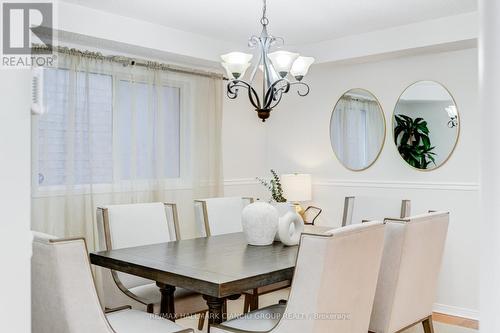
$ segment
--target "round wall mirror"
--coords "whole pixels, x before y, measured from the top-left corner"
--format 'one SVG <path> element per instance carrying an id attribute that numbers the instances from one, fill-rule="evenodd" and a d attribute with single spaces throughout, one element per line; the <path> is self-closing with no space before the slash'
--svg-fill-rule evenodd
<path id="1" fill-rule="evenodd" d="M 348 170 L 359 171 L 364 170 L 371 166 L 377 159 L 384 145 L 386 129 L 385 118 L 380 104 L 374 95 L 368 91 L 363 89 L 352 89 L 342 95 L 335 106 L 331 117 L 330 126 L 330 136 L 332 149 L 339 160 Z"/>
<path id="2" fill-rule="evenodd" d="M 437 82 L 431 81 L 419 81 L 406 89 L 400 97 L 396 105 L 393 116 L 393 135 L 395 144 L 400 155 L 410 166 L 420 170 L 433 170 L 443 165 L 450 158 L 458 140 L 460 128 L 460 121 L 456 103 L 447 89 Z"/>

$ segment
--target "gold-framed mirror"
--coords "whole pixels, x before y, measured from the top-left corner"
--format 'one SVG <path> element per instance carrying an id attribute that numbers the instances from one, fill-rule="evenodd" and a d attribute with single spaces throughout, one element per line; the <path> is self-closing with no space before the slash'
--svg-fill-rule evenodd
<path id="1" fill-rule="evenodd" d="M 393 140 L 399 154 L 406 163 L 417 170 L 426 171 L 434 170 L 445 164 L 451 156 L 457 144 L 460 131 L 460 119 L 457 106 L 453 97 L 446 87 L 436 81 L 417 81 L 405 89 L 399 98 L 394 110 L 392 118 L 392 124 Z"/>
<path id="2" fill-rule="evenodd" d="M 348 91 L 343 94 L 337 102 L 332 113 L 330 121 L 330 136 L 331 146 L 335 155 L 344 167 L 352 171 L 360 171 L 365 170 L 374 164 L 381 152 L 384 144 L 386 131 L 386 122 L 383 110 L 377 98 L 369 91 L 364 89 L 356 88 Z"/>

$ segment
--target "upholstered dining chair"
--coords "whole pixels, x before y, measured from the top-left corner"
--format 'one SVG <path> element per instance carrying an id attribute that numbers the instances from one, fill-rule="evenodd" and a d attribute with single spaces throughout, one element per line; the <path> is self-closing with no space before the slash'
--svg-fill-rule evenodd
<path id="1" fill-rule="evenodd" d="M 233 332 L 237 333 L 254 332 L 283 333 L 367 333 L 383 249 L 385 225 L 381 222 L 370 222 L 365 224 L 358 224 L 333 230 L 329 235 L 302 235 L 290 296 L 287 303 L 275 305 L 252 312 L 235 319 L 211 327 L 211 333 L 222 333 Z"/>
<path id="2" fill-rule="evenodd" d="M 176 205 L 168 203 L 139 203 L 135 204 L 109 205 L 97 209 L 98 232 L 101 249 L 109 250 L 178 240 L 180 237 Z M 154 281 L 99 267 L 95 268 L 101 272 L 103 284 L 102 293 L 104 297 L 103 301 L 105 308 L 113 308 L 125 304 L 130 304 L 135 309 L 144 309 L 150 313 L 158 313 L 161 296 L 159 288 Z M 193 314 L 200 314 L 199 327 L 203 327 L 207 306 L 201 295 L 182 288 L 175 288 L 175 308 L 177 318 Z"/>
<path id="3" fill-rule="evenodd" d="M 349 196 L 344 198 L 344 204 L 342 222 L 342 226 L 374 220 L 381 220 L 389 216 L 402 218 L 410 216 L 411 212 L 411 200 L 401 200 L 401 202 L 385 198 L 362 196 L 355 197 L 353 196 Z"/>
<path id="4" fill-rule="evenodd" d="M 32 333 L 141 333 L 145 332 L 154 333 L 181 333 L 194 332 L 190 329 L 185 329 L 171 321 L 160 318 L 154 318 L 144 312 L 130 309 L 130 307 L 123 307 L 104 313 L 100 305 L 93 280 L 84 239 L 67 239 L 43 238 L 36 234 L 33 243 L 32 270 Z"/>
<path id="5" fill-rule="evenodd" d="M 254 202 L 254 198 L 238 197 L 219 197 L 217 198 L 200 199 L 194 201 L 195 213 L 195 217 L 198 228 L 202 236 L 212 236 L 231 233 L 240 232 L 242 231 L 241 217 L 243 209 L 249 204 Z"/>
<path id="6" fill-rule="evenodd" d="M 385 241 L 381 266 L 370 324 L 370 332 L 381 333 L 388 333 L 401 332 L 406 329 L 422 322 L 425 333 L 434 333 L 432 319 L 432 307 L 435 300 L 438 279 L 447 232 L 449 220 L 449 212 L 433 212 L 402 219 L 386 219 Z"/>

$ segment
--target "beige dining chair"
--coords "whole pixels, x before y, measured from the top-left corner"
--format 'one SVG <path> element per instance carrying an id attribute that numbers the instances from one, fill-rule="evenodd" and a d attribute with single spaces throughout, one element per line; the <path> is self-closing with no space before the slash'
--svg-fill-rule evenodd
<path id="1" fill-rule="evenodd" d="M 342 226 L 374 220 L 381 220 L 388 216 L 403 218 L 411 215 L 411 200 L 403 200 L 399 201 L 380 197 L 358 196 L 359 197 L 349 196 L 344 198 L 344 204 L 342 222 Z"/>
<path id="2" fill-rule="evenodd" d="M 449 212 L 433 212 L 402 219 L 386 219 L 385 242 L 382 261 L 370 324 L 370 332 L 381 333 L 388 333 L 401 332 L 408 328 L 422 322 L 425 333 L 434 333 L 432 319 L 432 307 L 435 300 L 438 278 L 440 270 L 449 221 Z"/>
<path id="3" fill-rule="evenodd" d="M 254 198 L 238 197 L 220 197 L 216 198 L 200 199 L 194 201 L 195 217 L 198 228 L 202 236 L 212 236 L 238 232 L 242 232 L 242 227 L 241 218 L 243 209 L 249 204 L 254 202 Z"/>
<path id="4" fill-rule="evenodd" d="M 32 333 L 39 333 L 151 333 L 183 333 L 194 332 L 190 329 L 185 329 L 171 321 L 161 318 L 153 318 L 145 312 L 130 309 L 130 307 L 123 307 L 111 310 L 106 313 L 101 308 L 94 283 L 84 239 L 57 239 L 53 237 L 42 237 L 36 233 L 33 243 L 33 253 L 31 265 L 32 275 Z"/>
<path id="5" fill-rule="evenodd" d="M 107 250 L 125 248 L 178 240 L 180 237 L 177 210 L 175 204 L 167 203 L 139 203 L 135 204 L 111 205 L 97 208 L 97 217 L 100 247 Z M 103 283 L 102 293 L 104 297 L 103 301 L 105 308 L 113 308 L 120 305 L 129 304 L 135 309 L 143 309 L 150 313 L 159 313 L 160 309 L 161 294 L 155 281 L 99 267 L 95 268 L 101 272 Z M 178 318 L 194 314 L 200 314 L 199 327 L 203 327 L 207 306 L 201 295 L 182 288 L 175 288 L 175 311 Z"/>
<path id="6" fill-rule="evenodd" d="M 275 305 L 249 313 L 238 318 L 211 327 L 211 333 L 222 333 L 233 332 L 237 333 L 254 332 L 285 333 L 325 333 L 329 332 L 348 333 L 367 333 L 372 308 L 383 249 L 385 225 L 381 222 L 370 222 L 332 230 L 329 235 L 302 235 L 289 299 L 287 303 Z"/>

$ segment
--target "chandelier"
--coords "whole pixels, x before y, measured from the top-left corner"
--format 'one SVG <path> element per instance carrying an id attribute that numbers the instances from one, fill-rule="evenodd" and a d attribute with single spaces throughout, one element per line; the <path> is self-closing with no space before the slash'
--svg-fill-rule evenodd
<path id="1" fill-rule="evenodd" d="M 241 52 L 232 52 L 221 56 L 223 66 L 229 77 L 229 81 L 227 85 L 227 96 L 231 99 L 237 99 L 240 88 L 247 89 L 248 97 L 258 116 L 264 122 L 270 116 L 270 112 L 279 104 L 284 94 L 288 93 L 293 86 L 297 86 L 297 92 L 299 96 L 306 96 L 309 92 L 309 86 L 302 81 L 309 68 L 314 61 L 313 57 L 303 57 L 296 53 L 280 50 L 270 53 L 270 49 L 274 47 L 279 48 L 284 44 L 283 38 L 270 35 L 267 30 L 269 21 L 266 15 L 266 0 L 263 0 L 263 12 L 261 20 L 262 31 L 259 37 L 255 35 L 249 38 L 248 46 L 253 49 L 258 49 L 258 59 L 247 81 L 243 80 L 245 73 L 250 66 L 253 55 Z M 256 75 L 259 69 L 262 71 L 262 91 L 260 95 L 254 86 Z M 289 81 L 288 76 L 294 77 L 295 81 Z"/>

